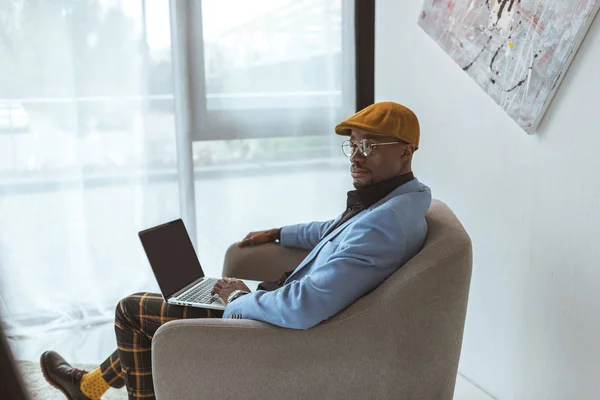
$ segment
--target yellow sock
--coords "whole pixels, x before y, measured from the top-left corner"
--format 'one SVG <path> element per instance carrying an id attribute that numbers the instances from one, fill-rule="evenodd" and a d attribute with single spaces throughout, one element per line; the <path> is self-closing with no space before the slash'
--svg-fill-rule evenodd
<path id="1" fill-rule="evenodd" d="M 85 374 L 82 378 L 80 386 L 81 391 L 89 398 L 93 400 L 100 400 L 102 395 L 107 391 L 110 387 L 106 381 L 102 378 L 101 369 L 97 367 L 97 369 L 89 373 Z"/>

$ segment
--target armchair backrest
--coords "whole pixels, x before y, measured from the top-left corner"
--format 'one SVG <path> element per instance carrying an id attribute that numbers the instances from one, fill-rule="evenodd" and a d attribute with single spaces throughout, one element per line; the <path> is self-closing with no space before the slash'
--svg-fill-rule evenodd
<path id="1" fill-rule="evenodd" d="M 389 392 L 389 397 L 413 399 L 452 399 L 460 355 L 472 267 L 472 253 L 471 240 L 456 216 L 444 203 L 434 200 L 427 214 L 428 236 L 422 250 L 375 289 L 329 319 L 309 330 L 311 340 L 319 341 L 321 346 L 334 354 L 342 353 L 348 361 L 346 375 L 356 376 L 357 370 L 372 371 L 370 380 L 383 393 Z M 304 250 L 284 248 L 274 244 L 248 249 L 230 248 L 226 255 L 224 275 L 251 279 L 272 280 L 298 265 L 307 254 Z M 315 362 L 327 365 L 328 355 L 322 354 Z"/>

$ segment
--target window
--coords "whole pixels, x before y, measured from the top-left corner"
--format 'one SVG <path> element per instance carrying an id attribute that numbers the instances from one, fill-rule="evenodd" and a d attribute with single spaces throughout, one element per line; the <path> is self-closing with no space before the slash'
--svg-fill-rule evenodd
<path id="1" fill-rule="evenodd" d="M 355 107 L 353 2 L 340 0 L 321 0 L 287 1 L 265 0 L 249 2 L 241 0 L 189 2 L 186 15 L 193 39 L 188 43 L 191 55 L 189 62 L 193 131 L 195 140 L 203 140 L 314 135 L 329 134 L 332 129 L 332 123 L 346 117 Z"/>
<path id="2" fill-rule="evenodd" d="M 333 134 L 333 126 L 356 110 L 356 93 L 364 93 L 355 75 L 355 2 L 348 0 L 211 0 L 197 1 L 175 0 L 26 0 L 0 3 L 0 227 L 0 313 L 10 335 L 31 335 L 51 329 L 112 319 L 115 302 L 136 291 L 158 290 L 136 232 L 182 216 L 178 164 L 187 156 L 177 147 L 176 119 L 187 112 L 193 143 L 189 143 L 196 193 L 196 215 L 198 255 L 207 274 L 219 275 L 226 246 L 252 230 L 311 220 L 331 218 L 343 210 L 345 190 L 349 189 L 348 162 L 339 149 L 342 139 Z M 186 88 L 186 109 L 177 109 L 175 90 L 180 85 Z M 170 14 L 173 4 L 183 5 L 186 12 L 176 16 Z M 181 48 L 174 45 L 172 31 L 185 39 Z"/>

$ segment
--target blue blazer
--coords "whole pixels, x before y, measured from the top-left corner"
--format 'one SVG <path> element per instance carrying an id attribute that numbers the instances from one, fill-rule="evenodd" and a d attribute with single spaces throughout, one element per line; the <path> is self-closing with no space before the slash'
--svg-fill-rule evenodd
<path id="1" fill-rule="evenodd" d="M 282 227 L 280 241 L 283 246 L 296 247 L 311 250 L 309 254 L 289 277 L 281 288 L 269 292 L 261 290 L 242 296 L 227 305 L 223 318 L 238 318 L 259 320 L 283 327 L 297 329 L 308 329 L 331 317 L 351 304 L 365 294 L 373 290 L 421 249 L 427 234 L 425 215 L 431 204 L 431 190 L 415 178 L 396 189 L 386 197 L 347 221 L 323 237 L 327 230 L 341 219 L 341 215 L 332 221 L 311 223 Z"/>

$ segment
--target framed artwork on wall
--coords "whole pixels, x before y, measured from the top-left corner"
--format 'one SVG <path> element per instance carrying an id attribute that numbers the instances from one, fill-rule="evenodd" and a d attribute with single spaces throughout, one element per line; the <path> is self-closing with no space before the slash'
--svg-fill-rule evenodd
<path id="1" fill-rule="evenodd" d="M 600 0 L 466 0 L 462 1 L 446 0 L 425 0 L 418 22 L 420 27 L 474 79 L 506 112 L 526 133 L 534 133 L 600 7 Z"/>

